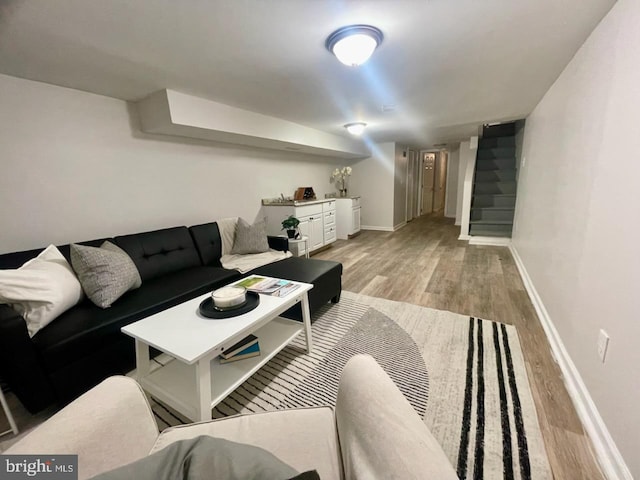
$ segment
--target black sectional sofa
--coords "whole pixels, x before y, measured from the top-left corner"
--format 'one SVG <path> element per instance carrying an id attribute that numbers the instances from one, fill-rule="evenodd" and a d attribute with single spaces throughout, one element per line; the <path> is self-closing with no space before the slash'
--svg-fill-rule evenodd
<path id="1" fill-rule="evenodd" d="M 23 318 L 8 305 L 0 305 L 0 374 L 28 410 L 33 413 L 55 403 L 64 405 L 109 376 L 128 372 L 135 367 L 134 341 L 119 331 L 123 326 L 200 295 L 247 275 L 259 274 L 315 284 L 309 295 L 311 313 L 330 301 L 340 301 L 342 265 L 336 262 L 292 257 L 260 267 L 244 275 L 221 267 L 221 240 L 217 224 L 213 222 L 188 228 L 184 226 L 78 243 L 96 247 L 108 240 L 126 251 L 138 268 L 142 281 L 142 286 L 125 294 L 109 308 L 101 309 L 85 298 L 30 338 Z M 39 254 L 41 249 L 0 255 L 0 270 L 17 268 Z M 270 248 L 285 251 L 289 248 L 287 238 L 269 237 Z M 300 304 L 285 313 L 286 317 L 301 319 Z M 58 247 L 69 261 L 69 245 Z"/>

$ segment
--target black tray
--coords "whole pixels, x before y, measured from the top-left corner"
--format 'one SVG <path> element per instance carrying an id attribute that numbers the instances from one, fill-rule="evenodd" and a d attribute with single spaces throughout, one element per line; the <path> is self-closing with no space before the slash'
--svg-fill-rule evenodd
<path id="1" fill-rule="evenodd" d="M 202 301 L 199 307 L 199 313 L 207 318 L 220 319 L 228 318 L 240 315 L 248 312 L 254 309 L 259 305 L 260 301 L 259 295 L 257 293 L 248 291 L 246 294 L 246 301 L 238 306 L 227 309 L 219 309 L 214 306 L 213 299 L 209 297 Z"/>

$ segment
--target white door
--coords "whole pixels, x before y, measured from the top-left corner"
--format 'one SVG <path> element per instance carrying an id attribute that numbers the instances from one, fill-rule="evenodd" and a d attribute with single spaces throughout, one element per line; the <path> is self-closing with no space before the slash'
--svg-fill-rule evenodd
<path id="1" fill-rule="evenodd" d="M 435 158 L 435 153 L 424 153 L 423 156 L 422 191 L 422 206 L 421 215 L 433 213 L 434 200 Z"/>
<path id="2" fill-rule="evenodd" d="M 323 246 L 324 242 L 324 226 L 323 217 L 322 213 L 317 215 L 311 216 L 309 218 L 309 247 L 310 251 L 312 251 Z"/>
<path id="3" fill-rule="evenodd" d="M 305 236 L 309 239 L 306 244 L 311 246 L 311 223 L 309 217 L 299 217 L 300 222 L 298 228 L 301 236 Z M 295 256 L 301 256 L 306 254 L 305 242 L 301 242 L 296 244 L 290 244 L 290 249 Z M 294 250 L 293 248 L 297 248 L 299 250 Z"/>
<path id="4" fill-rule="evenodd" d="M 361 208 L 357 207 L 352 210 L 352 230 L 351 234 L 354 234 L 360 231 L 361 227 L 360 216 L 361 212 Z"/>

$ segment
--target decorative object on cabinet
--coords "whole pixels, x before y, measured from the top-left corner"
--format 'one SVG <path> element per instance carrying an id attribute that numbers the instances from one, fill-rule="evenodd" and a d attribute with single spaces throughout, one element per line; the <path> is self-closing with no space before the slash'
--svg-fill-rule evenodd
<path id="1" fill-rule="evenodd" d="M 301 200 L 315 200 L 316 196 L 314 191 L 312 187 L 298 187 L 294 195 L 294 200 L 300 201 Z"/>
<path id="2" fill-rule="evenodd" d="M 339 192 L 339 197 L 347 197 L 348 183 L 348 179 L 352 172 L 352 168 L 347 166 L 348 167 L 337 168 L 333 171 L 330 178 L 330 182 L 335 184 Z"/>
<path id="3" fill-rule="evenodd" d="M 293 215 L 289 215 L 288 217 L 281 222 L 282 226 L 282 230 L 286 230 L 289 239 L 294 239 L 300 236 L 297 230 L 299 223 L 300 225 L 300 220 Z"/>

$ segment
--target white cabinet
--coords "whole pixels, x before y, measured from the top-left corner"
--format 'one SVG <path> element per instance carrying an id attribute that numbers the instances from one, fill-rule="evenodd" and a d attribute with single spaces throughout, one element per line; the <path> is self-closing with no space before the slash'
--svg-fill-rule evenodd
<path id="1" fill-rule="evenodd" d="M 323 221 L 322 214 L 316 214 L 311 216 L 299 218 L 300 222 L 299 228 L 302 235 L 306 235 L 308 237 L 309 249 L 311 251 L 315 250 L 323 246 L 324 242 Z"/>
<path id="2" fill-rule="evenodd" d="M 351 228 L 352 235 L 359 232 L 361 228 L 360 216 L 361 210 L 359 207 L 357 208 L 353 208 L 352 213 L 352 230 Z"/>
<path id="3" fill-rule="evenodd" d="M 323 218 L 324 240 L 325 244 L 331 243 L 335 241 L 337 237 L 336 232 L 336 201 L 334 200 L 324 202 L 323 207 Z"/>
<path id="4" fill-rule="evenodd" d="M 311 252 L 336 241 L 336 201 L 332 199 L 323 201 L 301 202 L 294 205 L 289 204 L 279 205 L 264 205 L 263 209 L 266 215 L 268 235 L 282 235 L 281 222 L 291 214 L 300 220 L 299 228 L 300 234 L 308 237 L 307 246 Z M 306 254 L 305 242 L 289 245 L 293 255 L 301 256 Z"/>
<path id="5" fill-rule="evenodd" d="M 360 215 L 361 211 L 360 202 L 360 197 L 353 197 L 351 198 L 340 198 L 336 199 L 336 222 L 337 238 L 342 239 L 347 239 L 357 234 L 360 230 Z"/>

